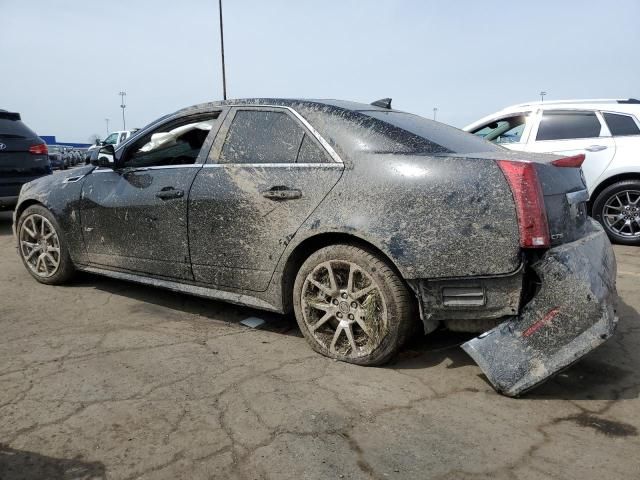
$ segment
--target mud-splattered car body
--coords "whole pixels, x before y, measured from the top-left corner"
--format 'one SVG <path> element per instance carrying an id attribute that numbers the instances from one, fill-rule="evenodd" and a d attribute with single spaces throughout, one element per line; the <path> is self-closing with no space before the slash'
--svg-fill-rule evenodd
<path id="1" fill-rule="evenodd" d="M 316 249 L 337 242 L 359 243 L 387 260 L 414 292 L 425 334 L 442 324 L 454 330 L 483 331 L 501 325 L 464 346 L 499 390 L 510 395 L 520 394 L 610 337 L 614 326 L 615 264 L 607 237 L 585 214 L 586 191 L 578 168 L 559 168 L 550 164 L 556 157 L 511 152 L 444 125 L 391 109 L 349 102 L 257 99 L 204 104 L 178 111 L 142 129 L 115 150 L 115 168 L 88 166 L 31 183 L 23 188 L 14 218 L 30 205 L 43 204 L 61 225 L 73 264 L 78 269 L 279 312 L 292 310 L 291 287 L 300 264 Z M 185 118 L 207 119 L 211 127 L 200 148 L 188 164 L 127 166 L 129 150 L 157 128 Z M 238 153 L 229 148 L 232 124 L 248 111 L 263 115 L 286 114 L 288 123 L 279 134 L 290 138 L 296 159 L 280 163 L 258 152 L 255 162 L 234 162 Z M 500 161 L 534 165 L 542 187 L 550 236 L 546 245 L 523 247 L 521 213 Z M 530 346 L 522 338 L 536 339 Z"/>

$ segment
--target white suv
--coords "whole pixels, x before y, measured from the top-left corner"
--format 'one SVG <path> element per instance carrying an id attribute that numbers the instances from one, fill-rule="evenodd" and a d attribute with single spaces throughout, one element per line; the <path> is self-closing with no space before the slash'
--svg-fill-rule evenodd
<path id="1" fill-rule="evenodd" d="M 555 153 L 569 156 L 584 153 L 586 157 L 582 167 L 590 196 L 589 213 L 604 226 L 612 241 L 630 245 L 640 245 L 640 100 L 632 99 L 619 100 L 605 99 L 601 100 L 576 100 L 535 102 L 512 106 L 474 122 L 463 129 L 511 149 L 533 152 Z"/>

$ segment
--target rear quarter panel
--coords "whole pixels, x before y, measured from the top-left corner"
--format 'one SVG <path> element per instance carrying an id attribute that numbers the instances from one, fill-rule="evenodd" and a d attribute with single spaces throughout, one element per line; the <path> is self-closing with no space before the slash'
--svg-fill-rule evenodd
<path id="1" fill-rule="evenodd" d="M 494 161 L 444 156 L 428 156 L 377 154 L 367 154 L 350 163 L 340 181 L 301 227 L 289 246 L 289 251 L 306 239 L 320 233 L 333 232 L 347 233 L 373 244 L 390 258 L 406 279 L 440 278 L 506 274 L 517 270 L 520 264 L 518 228 L 515 207 L 510 189 L 500 169 Z"/>

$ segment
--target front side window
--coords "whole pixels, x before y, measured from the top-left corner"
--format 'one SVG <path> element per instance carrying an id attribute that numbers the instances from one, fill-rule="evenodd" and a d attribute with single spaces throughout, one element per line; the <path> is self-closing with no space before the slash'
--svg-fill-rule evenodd
<path id="1" fill-rule="evenodd" d="M 614 136 L 640 135 L 640 130 L 633 117 L 625 115 L 610 113 L 603 113 L 603 115 L 611 133 Z"/>
<path id="2" fill-rule="evenodd" d="M 479 128 L 471 132 L 475 135 L 483 138 L 486 140 L 501 144 L 508 143 L 520 143 L 526 124 L 527 117 L 524 115 L 518 115 L 494 121 Z"/>
<path id="3" fill-rule="evenodd" d="M 303 129 L 287 114 L 283 112 L 252 110 L 238 110 L 233 119 L 225 140 L 220 157 L 220 161 L 226 163 L 295 163 L 304 133 Z"/>
<path id="4" fill-rule="evenodd" d="M 210 131 L 217 120 L 219 112 L 193 116 L 166 124 L 143 136 L 125 151 L 124 163 L 126 167 L 136 168 L 140 167 L 182 165 L 194 164 Z"/>
<path id="5" fill-rule="evenodd" d="M 119 144 L 120 143 L 121 143 L 126 139 L 127 135 L 126 131 L 125 133 L 120 134 Z"/>
<path id="6" fill-rule="evenodd" d="M 574 112 L 546 111 L 543 115 L 539 126 L 536 138 L 537 141 L 575 139 L 599 137 L 601 132 L 601 125 L 599 120 L 594 112 Z"/>

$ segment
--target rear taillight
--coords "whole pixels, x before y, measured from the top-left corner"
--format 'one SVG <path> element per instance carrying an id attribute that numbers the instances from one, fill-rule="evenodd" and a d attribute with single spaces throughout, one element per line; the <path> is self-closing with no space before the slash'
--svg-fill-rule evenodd
<path id="1" fill-rule="evenodd" d="M 510 185 L 516 206 L 520 237 L 520 246 L 526 248 L 544 248 L 550 246 L 550 238 L 548 224 L 542 191 L 535 168 L 534 164 L 527 162 L 499 160 L 498 164 Z"/>
<path id="2" fill-rule="evenodd" d="M 48 154 L 48 149 L 46 144 L 40 144 L 29 147 L 29 152 L 32 154 L 36 154 L 41 155 Z"/>
<path id="3" fill-rule="evenodd" d="M 574 156 L 566 157 L 555 160 L 551 162 L 553 166 L 560 167 L 569 167 L 576 168 L 580 168 L 585 159 L 585 154 L 579 154 Z"/>

